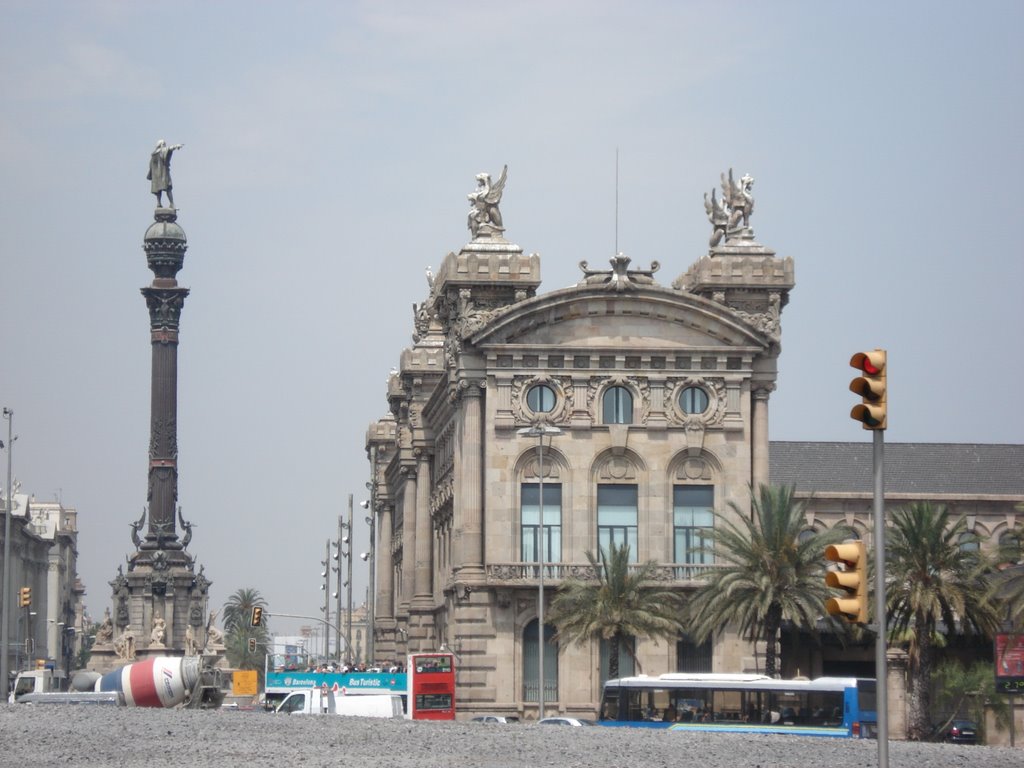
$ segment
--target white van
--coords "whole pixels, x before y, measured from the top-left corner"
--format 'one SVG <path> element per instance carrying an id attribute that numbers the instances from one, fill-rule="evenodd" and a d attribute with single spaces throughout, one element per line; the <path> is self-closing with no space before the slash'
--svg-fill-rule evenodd
<path id="1" fill-rule="evenodd" d="M 332 690 L 323 691 L 320 687 L 290 693 L 276 709 L 276 713 L 291 714 L 335 715 L 386 718 L 402 718 L 404 714 L 401 696 L 397 694 L 359 694 L 345 695 L 336 693 Z"/>

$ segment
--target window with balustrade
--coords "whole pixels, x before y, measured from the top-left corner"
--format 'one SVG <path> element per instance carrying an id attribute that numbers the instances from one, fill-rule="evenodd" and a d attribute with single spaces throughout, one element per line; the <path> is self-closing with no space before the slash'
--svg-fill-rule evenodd
<path id="1" fill-rule="evenodd" d="M 678 485 L 673 488 L 674 548 L 674 563 L 679 564 L 711 564 L 714 560 L 713 554 L 710 550 L 711 541 L 708 535 L 714 525 L 714 487 L 709 485 Z M 694 574 L 681 574 L 685 578 L 693 578 Z"/>
<path id="2" fill-rule="evenodd" d="M 543 487 L 543 535 L 541 531 L 540 483 L 522 483 L 521 488 L 521 562 L 540 562 L 538 554 L 542 554 L 545 563 L 556 563 L 561 561 L 561 511 L 562 487 L 560 483 L 552 483 L 544 482 Z"/>
<path id="3" fill-rule="evenodd" d="M 612 543 L 621 548 L 624 544 L 630 547 L 630 562 L 634 563 L 638 562 L 638 532 L 637 521 L 638 489 L 636 485 L 628 484 L 599 484 L 598 489 L 598 548 L 609 553 Z"/>

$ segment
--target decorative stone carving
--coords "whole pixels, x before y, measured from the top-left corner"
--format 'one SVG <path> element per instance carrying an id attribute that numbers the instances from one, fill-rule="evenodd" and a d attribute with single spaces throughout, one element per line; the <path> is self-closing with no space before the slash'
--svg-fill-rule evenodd
<path id="1" fill-rule="evenodd" d="M 767 311 L 763 312 L 748 312 L 738 309 L 734 309 L 735 314 L 757 330 L 773 339 L 778 340 L 781 335 L 781 298 L 779 292 L 769 292 Z"/>
<path id="2" fill-rule="evenodd" d="M 742 219 L 742 231 L 752 233 L 749 229 L 749 220 L 754 208 L 754 201 L 752 193 L 754 178 L 747 174 L 742 177 L 738 183 L 734 180 L 732 167 L 730 167 L 727 178 L 725 173 L 721 174 L 723 197 L 723 203 L 728 211 L 728 216 L 726 240 L 740 231 L 737 226 Z"/>
<path id="3" fill-rule="evenodd" d="M 477 188 L 467 196 L 471 204 L 467 222 L 473 240 L 483 237 L 500 237 L 504 231 L 502 219 L 498 206 L 500 202 L 507 176 L 507 165 L 505 165 L 497 181 L 492 184 L 490 173 L 480 173 L 476 175 Z"/>
<path id="4" fill-rule="evenodd" d="M 668 419 L 671 423 L 682 426 L 699 425 L 703 427 L 718 427 L 722 425 L 727 408 L 727 391 L 725 380 L 720 378 L 686 377 L 684 378 L 669 378 L 665 383 Z M 706 410 L 699 414 L 686 414 L 679 403 L 680 392 L 689 387 L 699 387 L 707 393 L 709 402 Z"/>
<path id="5" fill-rule="evenodd" d="M 158 616 L 154 618 L 150 638 L 150 647 L 163 648 L 166 635 L 166 624 L 164 619 Z"/>
<path id="6" fill-rule="evenodd" d="M 130 526 L 132 530 L 131 535 L 131 539 L 137 550 L 141 547 L 142 541 L 138 533 L 144 523 L 146 515 L 146 509 L 144 508 L 138 521 L 130 523 Z"/>
<path id="7" fill-rule="evenodd" d="M 590 270 L 587 261 L 578 262 L 584 276 L 578 285 L 603 285 L 609 290 L 620 292 L 634 289 L 642 285 L 652 285 L 656 283 L 652 275 L 661 267 L 658 261 L 652 261 L 650 269 L 646 270 L 632 270 L 628 269 L 631 259 L 620 252 L 610 259 L 612 270 Z"/>
<path id="8" fill-rule="evenodd" d="M 118 637 L 114 644 L 114 648 L 117 658 L 128 661 L 133 661 L 136 657 L 136 643 L 134 634 L 129 627 Z"/>
<path id="9" fill-rule="evenodd" d="M 178 508 L 178 516 L 180 525 L 185 533 L 182 542 L 182 548 L 186 549 L 192 538 L 192 530 L 193 524 L 183 518 L 180 505 Z"/>
<path id="10" fill-rule="evenodd" d="M 726 235 L 730 216 L 725 200 L 721 200 L 717 199 L 715 190 L 713 187 L 710 200 L 706 192 L 704 196 L 705 208 L 712 226 L 712 233 L 708 243 L 712 248 L 717 246 Z"/>
<path id="11" fill-rule="evenodd" d="M 210 611 L 209 618 L 206 627 L 206 643 L 204 649 L 204 653 L 209 654 L 214 654 L 223 649 L 224 645 L 224 637 L 222 632 L 214 624 L 217 615 L 217 611 Z"/>
<path id="12" fill-rule="evenodd" d="M 111 615 L 108 607 L 105 611 L 104 619 L 97 631 L 94 642 L 98 645 L 106 645 L 112 643 L 114 630 Z"/>
<path id="13" fill-rule="evenodd" d="M 574 391 L 571 377 L 551 377 L 543 374 L 536 376 L 514 376 L 511 386 L 511 408 L 515 422 L 519 425 L 530 425 L 542 421 L 546 423 L 567 423 L 572 412 L 574 404 Z M 536 413 L 529 409 L 526 402 L 527 393 L 534 385 L 548 385 L 554 391 L 556 401 L 552 410 L 544 413 Z"/>

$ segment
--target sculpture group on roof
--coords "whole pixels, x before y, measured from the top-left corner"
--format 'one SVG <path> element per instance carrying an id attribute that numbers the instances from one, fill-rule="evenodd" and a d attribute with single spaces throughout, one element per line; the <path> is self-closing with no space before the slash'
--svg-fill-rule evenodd
<path id="1" fill-rule="evenodd" d="M 712 232 L 709 243 L 712 248 L 742 233 L 752 237 L 749 221 L 754 205 L 752 190 L 754 178 L 746 173 L 737 183 L 734 178 L 733 169 L 729 168 L 728 176 L 723 172 L 721 176 L 722 198 L 718 199 L 713 188 L 710 197 L 705 193 L 705 208 L 712 226 Z"/>

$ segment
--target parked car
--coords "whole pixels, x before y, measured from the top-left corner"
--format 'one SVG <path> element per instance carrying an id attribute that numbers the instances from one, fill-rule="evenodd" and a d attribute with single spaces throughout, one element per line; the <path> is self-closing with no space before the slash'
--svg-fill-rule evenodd
<path id="1" fill-rule="evenodd" d="M 944 733 L 943 740 L 947 742 L 965 744 L 977 744 L 977 727 L 975 722 L 968 720 L 954 720 Z"/>
<path id="2" fill-rule="evenodd" d="M 510 716 L 486 715 L 472 717 L 471 722 L 475 722 L 495 724 L 507 724 L 516 723 L 520 720 L 518 717 Z"/>
<path id="3" fill-rule="evenodd" d="M 595 724 L 593 720 L 570 717 L 546 717 L 540 720 L 540 724 L 571 726 L 594 726 Z"/>

